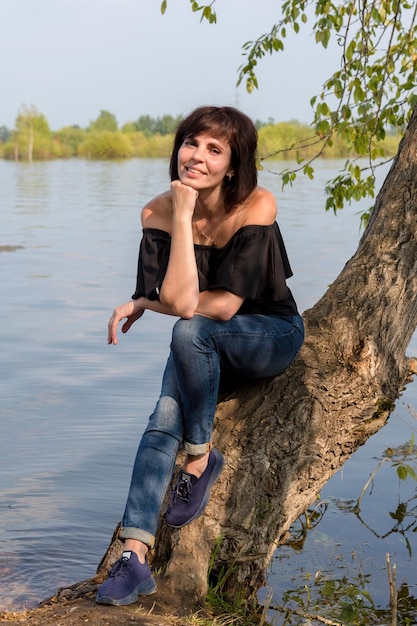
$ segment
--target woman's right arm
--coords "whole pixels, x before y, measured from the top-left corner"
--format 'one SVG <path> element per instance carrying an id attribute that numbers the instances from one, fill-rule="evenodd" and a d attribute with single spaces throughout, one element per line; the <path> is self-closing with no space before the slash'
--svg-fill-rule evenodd
<path id="1" fill-rule="evenodd" d="M 199 287 L 198 274 L 195 256 L 192 227 L 192 220 L 198 193 L 191 187 L 183 184 L 178 180 L 172 181 L 170 191 L 159 196 L 145 206 L 142 212 L 142 227 L 159 229 L 169 233 L 171 238 L 169 260 L 164 278 L 160 287 L 159 298 L 161 303 L 166 306 L 169 313 L 184 318 L 189 318 L 193 316 L 198 305 L 199 295 Z"/>
<path id="2" fill-rule="evenodd" d="M 171 182 L 172 215 L 170 228 L 171 232 L 171 242 L 169 259 L 167 269 L 161 286 L 159 295 L 161 303 L 172 309 L 175 314 L 183 318 L 191 318 L 195 313 L 199 299 L 199 284 L 197 266 L 195 256 L 192 227 L 192 220 L 198 194 L 192 187 L 183 184 L 178 180 Z"/>
<path id="3" fill-rule="evenodd" d="M 192 216 L 194 211 L 197 194 L 193 189 L 182 184 L 178 181 L 174 181 L 171 186 L 171 191 L 156 198 L 146 205 L 142 212 L 142 228 L 158 228 L 171 234 L 171 250 L 167 270 L 160 291 L 159 300 L 150 300 L 144 297 L 129 301 L 115 308 L 108 324 L 108 344 L 118 344 L 117 329 L 120 322 L 126 319 L 121 328 L 122 332 L 126 333 L 130 328 L 143 314 L 146 309 L 159 313 L 184 317 L 192 317 L 196 310 L 199 300 L 198 274 L 196 265 L 192 235 Z"/>

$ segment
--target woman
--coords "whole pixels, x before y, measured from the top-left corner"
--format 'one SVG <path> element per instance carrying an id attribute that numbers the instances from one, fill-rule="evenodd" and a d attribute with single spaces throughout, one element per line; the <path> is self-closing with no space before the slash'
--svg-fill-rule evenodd
<path id="1" fill-rule="evenodd" d="M 108 578 L 99 588 L 96 601 L 104 604 L 123 605 L 135 602 L 139 595 L 150 595 L 157 589 L 146 559 L 147 550 L 153 547 L 162 504 L 173 474 L 177 453 L 181 447 L 187 454 L 166 512 L 166 521 L 170 526 L 183 527 L 203 513 L 213 484 L 221 473 L 224 461 L 220 451 L 211 447 L 211 437 L 221 374 L 254 379 L 275 376 L 288 367 L 301 347 L 304 335 L 302 320 L 286 281 L 292 274 L 276 219 L 276 202 L 271 193 L 257 185 L 256 151 L 257 131 L 249 118 L 233 107 L 199 107 L 179 124 L 170 163 L 171 188 L 147 203 L 142 212 L 143 237 L 140 248 L 136 290 L 131 300 L 115 309 L 108 324 L 108 343 L 116 345 L 118 324 L 125 319 L 121 329 L 125 333 L 148 310 L 180 317 L 173 329 L 170 355 L 164 372 L 160 397 L 139 445 L 122 525 L 121 537 L 125 543 L 124 555 L 113 567 Z"/>

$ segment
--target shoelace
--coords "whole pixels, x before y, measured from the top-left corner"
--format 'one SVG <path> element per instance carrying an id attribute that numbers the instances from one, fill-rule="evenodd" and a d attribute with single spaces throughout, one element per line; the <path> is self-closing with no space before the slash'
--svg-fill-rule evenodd
<path id="1" fill-rule="evenodd" d="M 116 575 L 120 575 L 121 577 L 125 577 L 128 573 L 130 562 L 129 564 L 129 559 L 123 558 L 122 558 L 115 562 L 111 568 L 108 573 L 109 577 L 115 577 Z"/>
<path id="2" fill-rule="evenodd" d="M 174 492 L 174 496 L 175 496 L 184 501 L 187 502 L 192 491 L 192 485 L 190 480 L 182 478 L 177 485 Z"/>

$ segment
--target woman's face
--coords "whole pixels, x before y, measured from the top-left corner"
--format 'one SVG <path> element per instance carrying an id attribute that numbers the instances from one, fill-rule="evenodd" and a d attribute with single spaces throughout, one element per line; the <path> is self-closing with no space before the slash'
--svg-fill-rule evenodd
<path id="1" fill-rule="evenodd" d="M 221 185 L 224 178 L 227 174 L 232 174 L 231 163 L 231 149 L 229 143 L 225 140 L 216 138 L 209 134 L 203 133 L 198 135 L 186 137 L 181 146 L 178 153 L 178 169 L 179 177 L 182 183 L 190 186 L 199 191 L 207 189 L 211 189 Z"/>

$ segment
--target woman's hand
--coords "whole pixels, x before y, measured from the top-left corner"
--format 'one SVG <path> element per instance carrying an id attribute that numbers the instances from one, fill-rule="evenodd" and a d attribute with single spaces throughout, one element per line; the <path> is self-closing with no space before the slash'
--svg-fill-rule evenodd
<path id="1" fill-rule="evenodd" d="M 115 308 L 108 322 L 108 334 L 107 338 L 108 344 L 112 344 L 117 345 L 118 341 L 117 334 L 117 329 L 119 324 L 122 319 L 127 318 L 121 328 L 122 332 L 126 333 L 136 320 L 137 321 L 143 314 L 145 309 L 138 306 L 138 301 L 134 301 L 132 300 L 121 305 Z"/>
<path id="2" fill-rule="evenodd" d="M 180 211 L 182 215 L 189 215 L 190 221 L 194 213 L 196 203 L 198 196 L 198 192 L 190 186 L 184 184 L 179 180 L 175 180 L 171 182 L 172 201 L 173 203 L 174 214 Z"/>

